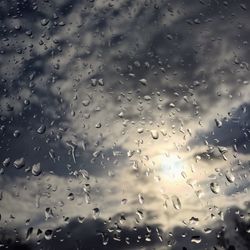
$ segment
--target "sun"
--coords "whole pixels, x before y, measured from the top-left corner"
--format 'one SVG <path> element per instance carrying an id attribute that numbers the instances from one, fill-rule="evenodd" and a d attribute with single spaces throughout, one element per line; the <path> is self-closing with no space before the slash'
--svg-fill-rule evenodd
<path id="1" fill-rule="evenodd" d="M 157 166 L 163 177 L 165 179 L 168 181 L 174 182 L 184 180 L 185 176 L 185 166 L 183 162 L 179 156 L 173 155 L 167 156 L 169 155 L 160 155 L 154 158 Z"/>

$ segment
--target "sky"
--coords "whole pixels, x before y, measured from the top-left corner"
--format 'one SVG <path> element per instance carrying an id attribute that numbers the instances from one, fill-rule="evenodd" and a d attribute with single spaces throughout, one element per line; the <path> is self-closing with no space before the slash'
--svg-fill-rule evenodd
<path id="1" fill-rule="evenodd" d="M 5 249 L 123 249 L 249 249 L 250 242 L 249 163 L 249 125 L 250 119 L 249 88 L 249 3 L 245 1 L 192 0 L 188 1 L 119 0 L 115 1 L 93 0 L 26 0 L 14 1 L 0 0 L 0 80 L 0 248 Z"/>

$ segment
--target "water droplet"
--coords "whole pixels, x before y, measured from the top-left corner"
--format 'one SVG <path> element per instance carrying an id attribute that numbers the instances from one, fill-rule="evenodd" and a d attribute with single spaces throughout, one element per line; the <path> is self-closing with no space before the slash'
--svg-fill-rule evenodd
<path id="1" fill-rule="evenodd" d="M 118 115 L 118 117 L 123 118 L 124 116 L 124 112 L 122 110 Z"/>
<path id="2" fill-rule="evenodd" d="M 47 19 L 42 19 L 41 21 L 41 25 L 44 26 L 46 26 L 49 22 L 49 20 Z"/>
<path id="3" fill-rule="evenodd" d="M 201 241 L 201 237 L 199 236 L 192 236 L 191 241 L 193 243 L 199 244 Z"/>
<path id="4" fill-rule="evenodd" d="M 94 126 L 97 128 L 101 128 L 102 125 L 100 124 L 102 123 L 98 123 Z"/>
<path id="5" fill-rule="evenodd" d="M 144 199 L 142 195 L 140 193 L 138 196 L 139 203 L 142 204 L 144 203 Z"/>
<path id="6" fill-rule="evenodd" d="M 218 128 L 222 127 L 222 123 L 219 119 L 215 119 L 215 123 Z"/>
<path id="7" fill-rule="evenodd" d="M 222 154 L 224 154 L 228 152 L 228 149 L 225 147 L 219 146 L 221 147 L 218 147 L 219 152 Z"/>
<path id="8" fill-rule="evenodd" d="M 24 100 L 24 105 L 26 105 L 26 106 L 30 104 L 30 101 L 27 99 Z"/>
<path id="9" fill-rule="evenodd" d="M 6 158 L 2 163 L 3 166 L 6 167 L 10 164 L 10 158 Z"/>
<path id="10" fill-rule="evenodd" d="M 146 84 L 147 86 L 147 80 L 143 78 L 139 80 L 140 83 L 145 86 Z"/>
<path id="11" fill-rule="evenodd" d="M 204 196 L 204 192 L 202 190 L 198 190 L 195 192 L 197 196 L 199 199 Z"/>
<path id="12" fill-rule="evenodd" d="M 119 222 L 121 223 L 119 224 L 124 224 L 126 221 L 126 217 L 123 215 L 121 215 L 120 218 Z"/>
<path id="13" fill-rule="evenodd" d="M 192 216 L 189 221 L 191 223 L 189 224 L 194 224 L 195 225 L 199 222 L 199 218 L 195 217 Z"/>
<path id="14" fill-rule="evenodd" d="M 144 100 L 149 101 L 151 100 L 151 97 L 149 95 L 145 95 L 144 98 Z"/>
<path id="15" fill-rule="evenodd" d="M 86 193 L 85 196 L 85 200 L 86 204 L 90 204 L 91 203 L 91 199 L 89 193 Z"/>
<path id="16" fill-rule="evenodd" d="M 181 203 L 179 198 L 175 195 L 174 194 L 171 198 L 172 202 L 174 208 L 178 210 L 181 209 Z"/>
<path id="17" fill-rule="evenodd" d="M 23 157 L 14 161 L 14 166 L 18 169 L 19 169 L 25 166 L 25 161 Z"/>
<path id="18" fill-rule="evenodd" d="M 241 3 L 240 6 L 243 10 L 247 10 L 247 6 L 243 3 Z"/>
<path id="19" fill-rule="evenodd" d="M 82 102 L 83 106 L 88 106 L 90 104 L 90 100 L 83 100 Z"/>
<path id="20" fill-rule="evenodd" d="M 37 130 L 37 133 L 41 134 L 45 133 L 46 129 L 46 127 L 43 123 Z"/>
<path id="21" fill-rule="evenodd" d="M 28 229 L 26 233 L 26 238 L 24 239 L 29 240 L 31 235 L 33 231 L 33 227 L 32 227 L 28 228 Z"/>
<path id="22" fill-rule="evenodd" d="M 69 193 L 67 198 L 69 198 L 67 199 L 73 201 L 74 199 L 74 194 L 73 193 Z"/>
<path id="23" fill-rule="evenodd" d="M 127 201 L 128 200 L 124 198 L 124 199 L 121 200 L 121 205 L 126 205 Z"/>
<path id="24" fill-rule="evenodd" d="M 31 169 L 32 173 L 34 176 L 38 176 L 42 173 L 42 169 L 41 168 L 40 163 L 36 163 L 38 164 L 34 164 Z"/>
<path id="25" fill-rule="evenodd" d="M 137 210 L 136 214 L 137 214 L 140 220 L 142 220 L 144 215 L 143 216 L 143 212 L 141 210 Z"/>
<path id="26" fill-rule="evenodd" d="M 93 216 L 93 218 L 96 219 L 99 217 L 100 213 L 100 212 L 99 208 L 95 208 L 92 210 Z"/>
<path id="27" fill-rule="evenodd" d="M 232 173 L 231 171 L 227 171 L 225 174 L 226 178 L 228 181 L 228 182 L 233 183 L 235 181 L 235 177 Z"/>
<path id="28" fill-rule="evenodd" d="M 45 220 L 49 220 L 48 219 L 53 217 L 53 213 L 51 208 L 49 207 L 48 206 L 45 210 Z"/>
<path id="29" fill-rule="evenodd" d="M 137 131 L 139 134 L 143 133 L 144 129 L 142 128 L 138 128 Z"/>
<path id="30" fill-rule="evenodd" d="M 51 229 L 47 229 L 44 234 L 46 240 L 51 240 L 53 235 L 53 231 Z"/>
<path id="31" fill-rule="evenodd" d="M 157 130 L 151 130 L 151 135 L 153 139 L 158 139 L 159 138 L 159 134 Z"/>
<path id="32" fill-rule="evenodd" d="M 19 130 L 15 130 L 13 134 L 14 137 L 16 138 L 20 136 L 21 134 Z"/>
<path id="33" fill-rule="evenodd" d="M 210 228 L 205 228 L 204 231 L 207 235 L 208 234 L 212 232 L 212 229 Z"/>
<path id="34" fill-rule="evenodd" d="M 218 194 L 220 191 L 220 187 L 218 183 L 214 182 L 213 182 L 211 183 L 210 184 L 210 188 L 213 193 Z"/>
<path id="35" fill-rule="evenodd" d="M 78 222 L 81 223 L 83 223 L 85 219 L 85 217 L 79 216 L 78 218 Z"/>
<path id="36" fill-rule="evenodd" d="M 90 176 L 89 178 L 89 174 L 87 170 L 82 169 L 78 171 L 82 174 L 82 175 L 84 179 L 89 180 Z"/>
<path id="37" fill-rule="evenodd" d="M 98 83 L 100 86 L 104 86 L 104 83 L 103 79 L 100 79 L 99 78 Z"/>

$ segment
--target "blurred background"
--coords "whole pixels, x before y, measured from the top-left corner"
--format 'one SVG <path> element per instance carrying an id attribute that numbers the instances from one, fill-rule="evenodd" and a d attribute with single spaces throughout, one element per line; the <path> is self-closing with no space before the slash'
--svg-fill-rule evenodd
<path id="1" fill-rule="evenodd" d="M 250 5 L 248 1 L 190 0 L 134 0 L 0 0 L 0 235 L 0 249 L 130 249 L 219 250 L 250 249 L 250 223 L 249 177 L 250 132 L 249 73 Z"/>

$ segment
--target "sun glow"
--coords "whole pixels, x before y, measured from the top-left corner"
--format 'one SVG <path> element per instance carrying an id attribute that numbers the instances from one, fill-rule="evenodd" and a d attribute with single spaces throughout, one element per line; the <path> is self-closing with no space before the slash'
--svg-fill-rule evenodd
<path id="1" fill-rule="evenodd" d="M 185 167 L 185 166 L 183 162 L 178 156 L 174 155 L 168 156 L 164 155 L 160 155 L 159 157 L 158 155 L 156 162 L 159 169 L 164 176 L 164 178 L 168 180 L 169 181 L 177 181 L 184 180 L 185 176 L 185 171 L 184 173 Z"/>

